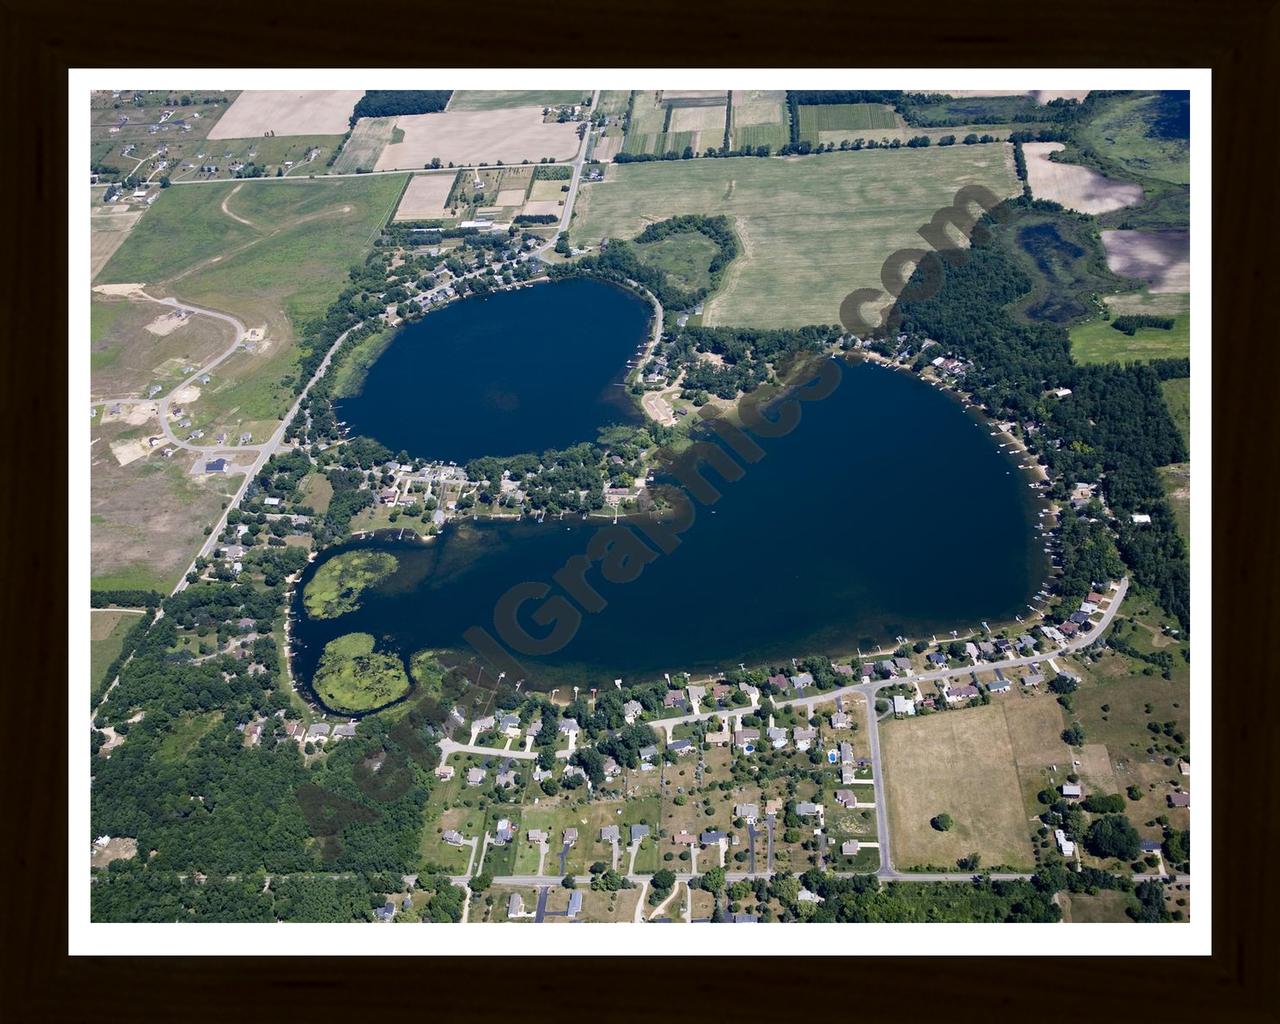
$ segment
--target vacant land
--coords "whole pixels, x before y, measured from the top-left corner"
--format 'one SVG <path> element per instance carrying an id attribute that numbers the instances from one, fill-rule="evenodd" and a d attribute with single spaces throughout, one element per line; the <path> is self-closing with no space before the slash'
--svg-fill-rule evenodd
<path id="1" fill-rule="evenodd" d="M 377 162 L 376 170 L 420 168 L 437 158 L 443 162 L 464 165 L 501 162 L 519 164 L 522 160 L 539 161 L 545 157 L 561 160 L 573 159 L 579 147 L 576 123 L 543 122 L 542 106 L 523 106 L 488 110 L 448 110 L 438 113 L 400 116 L 395 126 L 405 133 L 402 141 L 388 143 Z"/>
<path id="2" fill-rule="evenodd" d="M 1054 201 L 1070 209 L 1089 214 L 1099 214 L 1136 204 L 1143 199 L 1143 191 L 1140 185 L 1108 179 L 1093 169 L 1079 165 L 1052 161 L 1049 155 L 1065 149 L 1064 144 L 1056 142 L 1024 143 L 1023 150 L 1027 168 L 1028 183 L 1035 198 Z"/>
<path id="3" fill-rule="evenodd" d="M 700 232 L 688 231 L 670 235 L 657 241 L 636 245 L 636 251 L 641 261 L 664 270 L 680 288 L 691 291 L 707 287 L 710 282 L 709 265 L 718 252 L 717 244 Z"/>
<path id="4" fill-rule="evenodd" d="M 1028 865 L 1032 857 L 1028 844 L 1030 824 L 1023 792 L 1048 764 L 1062 765 L 1069 754 L 1057 734 L 1062 727 L 1057 705 L 1045 698 L 996 702 L 986 706 L 892 722 L 881 731 L 885 758 L 885 779 L 895 863 L 901 868 L 928 864 L 947 866 L 976 851 L 985 865 Z M 933 829 L 930 820 L 944 812 L 955 821 L 950 831 Z"/>
<path id="5" fill-rule="evenodd" d="M 232 328 L 224 322 L 201 316 L 168 319 L 167 308 L 144 300 L 105 296 L 95 292 L 91 297 L 90 344 L 91 394 L 94 399 L 140 397 L 151 385 L 159 384 L 165 392 L 189 375 L 190 370 L 225 350 L 232 343 Z M 150 329 L 159 317 L 166 317 L 159 329 L 170 328 L 163 333 Z"/>
<path id="6" fill-rule="evenodd" d="M 1187 293 L 1190 289 L 1189 231 L 1155 231 L 1111 230 L 1100 232 L 1110 270 L 1122 276 L 1147 282 L 1150 293 Z"/>
<path id="7" fill-rule="evenodd" d="M 196 426 L 217 432 L 267 434 L 296 393 L 289 378 L 296 361 L 295 339 L 298 326 L 323 315 L 346 279 L 348 268 L 365 254 L 379 226 L 389 217 L 405 180 L 399 175 L 386 175 L 329 180 L 261 181 L 166 190 L 99 277 L 102 282 L 144 282 L 157 298 L 168 295 L 237 316 L 249 327 L 266 327 L 264 341 L 226 361 L 190 411 Z"/>
<path id="8" fill-rule="evenodd" d="M 1105 299 L 1112 316 L 1143 314 L 1173 318 L 1172 328 L 1141 327 L 1131 336 L 1112 327 L 1112 320 L 1093 320 L 1070 327 L 1070 333 L 1073 357 L 1080 363 L 1095 363 L 1187 357 L 1190 352 L 1190 318 L 1187 295 L 1177 294 L 1153 295 L 1133 294 L 1117 296 L 1110 296 Z"/>
<path id="9" fill-rule="evenodd" d="M 354 173 L 358 171 L 370 171 L 376 166 L 378 158 L 385 146 L 392 141 L 396 117 L 366 117 L 359 119 L 333 166 L 334 173 Z"/>
<path id="10" fill-rule="evenodd" d="M 900 247 L 922 245 L 918 231 L 939 210 L 951 206 L 956 190 L 967 184 L 982 184 L 1004 197 L 1017 193 L 1008 145 L 912 150 L 871 150 L 792 159 L 696 160 L 611 166 L 604 182 L 585 185 L 579 195 L 571 228 L 573 241 L 596 245 L 602 237 L 632 238 L 650 223 L 681 214 L 725 215 L 732 218 L 743 250 L 727 271 L 723 290 L 706 303 L 703 323 L 782 327 L 838 322 L 841 301 L 854 288 L 879 288 L 883 260 Z"/>
<path id="11" fill-rule="evenodd" d="M 363 94 L 363 90 L 316 90 L 296 91 L 250 90 L 241 93 L 208 134 L 209 139 L 240 139 L 272 133 L 277 136 L 340 134 L 346 131 L 353 108 Z"/>
<path id="12" fill-rule="evenodd" d="M 90 686 L 97 687 L 108 667 L 120 654 L 125 636 L 141 617 L 141 612 L 117 609 L 93 610 L 90 616 L 91 631 L 90 642 Z"/>
<path id="13" fill-rule="evenodd" d="M 97 275 L 124 241 L 142 216 L 143 209 L 115 204 L 96 202 L 91 210 L 90 221 L 90 260 L 91 280 Z M 95 199 L 100 199 L 100 194 L 94 193 Z"/>
<path id="14" fill-rule="evenodd" d="M 167 460 L 161 456 L 159 445 L 145 456 L 122 466 L 110 450 L 109 443 L 154 434 L 158 425 L 154 419 L 140 427 L 114 423 L 95 428 L 91 448 L 91 559 L 93 587 L 101 589 L 140 588 L 167 592 L 173 588 L 204 539 L 204 528 L 217 518 L 223 502 L 233 493 L 241 478 L 224 474 L 192 475 L 193 464 L 203 466 L 204 458 L 180 451 Z"/>
<path id="15" fill-rule="evenodd" d="M 1094 895 L 1082 894 L 1059 893 L 1058 900 L 1063 912 L 1063 921 L 1070 923 L 1117 923 L 1130 921 L 1126 911 L 1136 901 L 1131 894 L 1118 891 L 1102 891 Z"/>
<path id="16" fill-rule="evenodd" d="M 412 178 L 395 213 L 395 221 L 437 219 L 447 216 L 446 204 L 455 176 L 449 172 L 440 174 L 419 174 Z"/>
<path id="17" fill-rule="evenodd" d="M 1160 467 L 1158 472 L 1168 500 L 1174 514 L 1180 533 L 1186 543 L 1190 544 L 1191 469 L 1189 461 Z"/>
<path id="18" fill-rule="evenodd" d="M 511 91 L 457 90 L 453 92 L 446 112 L 465 111 L 486 111 L 535 106 L 539 108 L 578 105 L 591 96 L 590 90 L 545 90 Z"/>

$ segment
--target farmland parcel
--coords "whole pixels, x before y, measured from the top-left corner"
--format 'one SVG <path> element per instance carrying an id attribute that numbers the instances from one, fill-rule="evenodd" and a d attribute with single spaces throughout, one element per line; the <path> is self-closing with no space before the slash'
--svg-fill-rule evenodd
<path id="1" fill-rule="evenodd" d="M 610 166 L 606 181 L 582 187 L 570 231 L 575 244 L 597 244 L 602 237 L 632 238 L 650 223 L 683 214 L 725 215 L 732 218 L 743 252 L 729 267 L 722 291 L 706 303 L 704 323 L 779 327 L 838 322 L 840 301 L 855 288 L 881 288 L 880 275 L 885 258 L 899 248 L 924 245 L 917 231 L 939 210 L 950 207 L 958 188 L 980 183 L 1002 198 L 1017 192 L 1010 146 L 991 145 L 912 150 L 870 150 L 791 159 L 709 159 Z"/>
<path id="2" fill-rule="evenodd" d="M 524 160 L 537 162 L 546 157 L 558 160 L 570 160 L 579 149 L 578 125 L 572 122 L 543 122 L 541 105 L 491 110 L 466 111 L 449 109 L 445 112 L 402 116 L 396 119 L 395 127 L 404 133 L 402 141 L 388 143 L 378 158 L 375 170 L 421 169 L 436 157 L 442 162 L 466 165 L 487 162 L 519 163 Z"/>
<path id="3" fill-rule="evenodd" d="M 349 118 L 356 103 L 363 94 L 363 90 L 323 90 L 295 91 L 254 90 L 242 92 L 209 133 L 208 138 L 213 140 L 258 137 L 270 132 L 278 136 L 311 135 L 339 135 L 347 130 Z"/>

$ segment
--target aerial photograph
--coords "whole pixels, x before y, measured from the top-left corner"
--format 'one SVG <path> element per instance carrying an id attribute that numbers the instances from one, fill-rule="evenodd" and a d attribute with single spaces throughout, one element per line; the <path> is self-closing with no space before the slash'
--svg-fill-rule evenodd
<path id="1" fill-rule="evenodd" d="M 983 90 L 980 74 L 956 72 L 957 90 L 885 88 L 753 89 L 399 89 L 227 88 L 128 89 L 130 73 L 100 71 L 80 99 L 88 135 L 72 153 L 72 221 L 84 200 L 83 143 L 89 154 L 86 248 L 73 262 L 88 340 L 73 329 L 70 352 L 88 388 L 71 443 L 87 470 L 82 531 L 89 634 L 69 641 L 89 666 L 70 682 L 76 791 L 86 811 L 72 822 L 72 875 L 87 880 L 86 928 L 102 924 L 1039 924 L 1168 925 L 1144 934 L 1191 932 L 1191 186 L 1193 89 Z M 537 86 L 545 75 L 521 71 L 501 81 Z M 696 929 L 681 949 L 718 946 Z"/>

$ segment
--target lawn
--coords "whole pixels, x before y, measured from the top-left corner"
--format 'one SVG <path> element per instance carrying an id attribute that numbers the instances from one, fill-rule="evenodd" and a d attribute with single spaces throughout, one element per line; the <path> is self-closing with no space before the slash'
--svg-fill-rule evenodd
<path id="1" fill-rule="evenodd" d="M 156 759 L 164 763 L 173 764 L 185 759 L 205 735 L 216 726 L 223 716 L 221 710 L 201 714 L 185 713 L 174 719 L 169 730 L 156 750 Z"/>
<path id="2" fill-rule="evenodd" d="M 333 495 L 333 488 L 325 474 L 314 472 L 307 475 L 302 484 L 301 490 L 302 494 L 301 503 L 312 508 L 316 515 L 323 515 L 327 510 Z"/>
<path id="3" fill-rule="evenodd" d="M 326 645 L 313 681 L 313 688 L 324 704 L 338 712 L 362 712 L 385 705 L 404 695 L 410 687 L 403 664 L 397 656 L 374 651 L 375 639 L 368 633 L 350 633 L 331 641 Z"/>
<path id="4" fill-rule="evenodd" d="M 1064 764 L 1070 753 L 1057 735 L 1062 727 L 1057 705 L 1047 698 L 1032 698 L 884 723 L 881 734 L 894 863 L 901 869 L 924 865 L 952 867 L 957 859 L 977 851 L 985 865 L 1031 866 L 1029 839 L 1031 825 L 1024 798 L 1024 783 L 1031 783 L 1049 763 Z M 946 812 L 955 822 L 949 832 L 932 828 L 931 819 Z"/>
<path id="5" fill-rule="evenodd" d="M 783 159 L 704 159 L 613 165 L 604 182 L 582 186 L 570 232 L 577 244 L 597 244 L 603 237 L 634 238 L 646 224 L 682 214 L 725 215 L 732 218 L 744 251 L 726 270 L 724 289 L 706 303 L 703 323 L 779 327 L 837 323 L 842 299 L 855 288 L 879 288 L 884 259 L 900 247 L 921 245 L 918 229 L 938 211 L 951 206 L 956 190 L 967 184 L 982 184 L 1004 197 L 1018 192 L 1008 146 L 993 145 L 909 150 L 872 150 Z"/>
<path id="6" fill-rule="evenodd" d="M 94 610 L 90 617 L 91 628 L 90 645 L 90 685 L 94 688 L 98 687 L 107 668 L 120 654 L 125 636 L 141 617 L 141 613 L 125 610 Z"/>

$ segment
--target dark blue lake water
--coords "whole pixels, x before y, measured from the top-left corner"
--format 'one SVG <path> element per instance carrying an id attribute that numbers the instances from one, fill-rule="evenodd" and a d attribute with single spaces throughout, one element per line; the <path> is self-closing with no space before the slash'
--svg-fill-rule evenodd
<path id="1" fill-rule="evenodd" d="M 348 423 L 352 433 L 375 438 L 394 452 L 407 451 L 411 456 L 462 463 L 474 457 L 539 452 L 594 439 L 600 426 L 642 419 L 622 384 L 629 360 L 647 337 L 653 308 L 647 301 L 618 286 L 586 278 L 535 286 L 457 302 L 404 327 L 369 370 L 360 394 L 336 402 L 338 417 Z"/>
<path id="2" fill-rule="evenodd" d="M 917 638 L 1015 616 L 1038 588 L 1047 566 L 1038 537 L 1031 475 L 993 442 L 988 428 L 950 396 L 907 375 L 866 363 L 844 368 L 842 383 L 829 398 L 805 404 L 801 424 L 788 436 L 760 441 L 767 454 L 738 481 L 721 485 L 722 500 L 700 509 L 675 552 L 659 556 L 633 583 L 609 584 L 595 570 L 587 576 L 608 604 L 599 614 L 586 614 L 571 643 L 550 657 L 520 657 L 530 686 L 549 687 L 565 681 L 604 686 L 618 676 L 629 682 L 670 672 L 786 660 L 813 652 L 844 653 L 901 635 Z M 464 630 L 476 624 L 494 631 L 494 605 L 510 586 L 527 581 L 548 583 L 569 557 L 581 553 L 600 524 L 570 519 L 535 524 L 458 523 L 428 544 L 380 539 L 358 542 L 394 551 L 402 562 L 399 572 L 366 596 L 363 608 L 333 621 L 298 621 L 296 672 L 308 680 L 325 642 L 348 631 L 368 631 L 407 657 L 421 648 L 460 648 Z M 525 627 L 537 636 L 548 630 L 528 621 L 538 602 L 526 605 Z"/>

